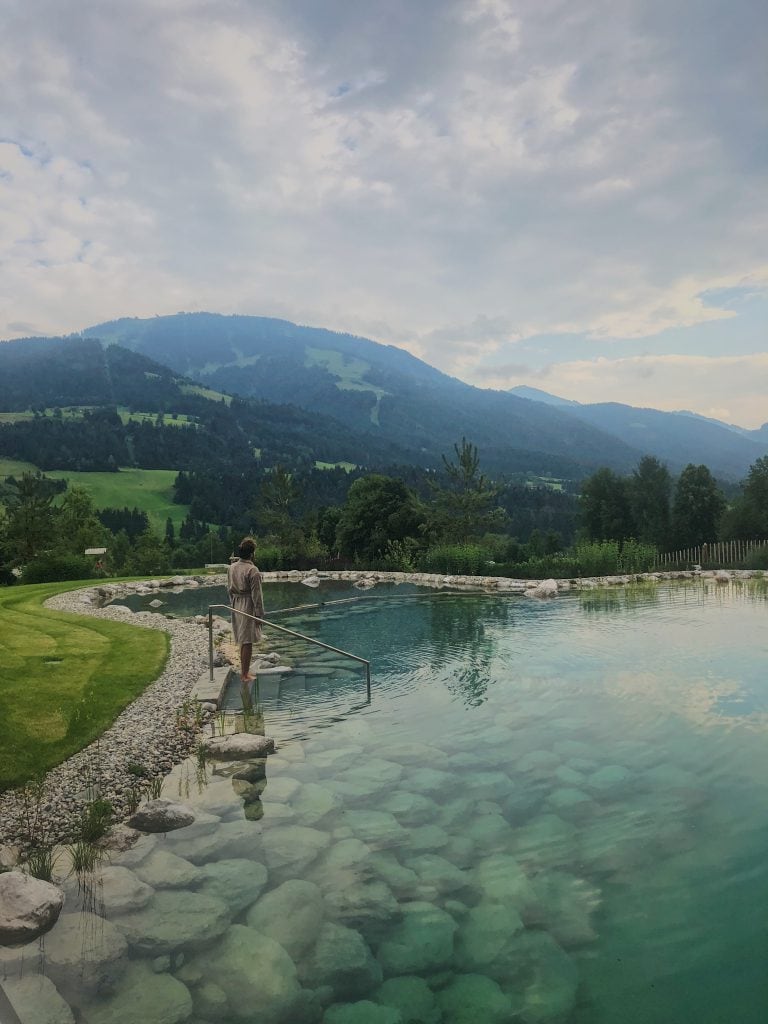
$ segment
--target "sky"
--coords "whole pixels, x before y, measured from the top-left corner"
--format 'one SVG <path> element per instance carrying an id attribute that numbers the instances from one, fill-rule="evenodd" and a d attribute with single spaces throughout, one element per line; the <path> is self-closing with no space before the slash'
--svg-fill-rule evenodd
<path id="1" fill-rule="evenodd" d="M 357 334 L 406 348 L 441 370 L 483 387 L 534 386 L 572 399 L 690 410 L 753 428 L 768 420 L 768 193 L 766 185 L 768 5 L 759 0 L 292 0 L 0 0 L 0 338 L 68 333 L 121 316 L 149 316 L 196 310 L 273 316 Z"/>

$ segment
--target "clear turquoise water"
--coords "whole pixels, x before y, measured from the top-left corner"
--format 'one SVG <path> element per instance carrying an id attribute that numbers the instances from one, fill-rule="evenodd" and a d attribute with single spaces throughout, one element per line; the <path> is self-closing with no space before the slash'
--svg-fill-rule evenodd
<path id="1" fill-rule="evenodd" d="M 130 942 L 130 962 L 98 993 L 70 997 L 85 1024 L 124 1019 L 131 992 L 165 986 L 142 1012 L 144 1024 L 167 1019 L 160 1007 L 172 990 L 179 1002 L 175 1019 L 340 1024 L 395 1024 L 399 1017 L 358 1002 L 407 1002 L 406 1019 L 434 1024 L 559 1021 L 563 1024 L 762 1024 L 767 1019 L 768 777 L 765 770 L 768 721 L 768 590 L 760 584 L 706 585 L 698 583 L 565 595 L 545 603 L 514 597 L 437 593 L 417 597 L 414 588 L 378 587 L 366 600 L 275 617 L 279 622 L 370 659 L 373 665 L 373 700 L 363 702 L 360 675 L 298 643 L 266 638 L 295 669 L 290 676 L 260 679 L 258 724 L 281 742 L 261 782 L 232 779 L 240 765 L 180 765 L 165 788 L 215 816 L 163 839 L 152 839 L 122 862 L 156 889 L 143 909 L 101 912 Z M 192 935 L 183 910 L 234 871 L 228 890 L 246 890 L 212 936 Z M 265 588 L 270 608 L 355 596 L 347 586 Z M 309 881 L 320 910 L 305 920 L 286 900 L 285 882 Z M 219 598 L 212 590 L 168 597 L 167 612 L 191 615 Z M 160 849 L 183 859 L 161 871 L 153 860 Z M 295 915 L 306 949 L 287 925 Z M 282 939 L 278 955 L 263 934 Z M 255 1007 L 252 986 L 268 992 Z M 276 987 L 265 989 L 264 963 Z"/>

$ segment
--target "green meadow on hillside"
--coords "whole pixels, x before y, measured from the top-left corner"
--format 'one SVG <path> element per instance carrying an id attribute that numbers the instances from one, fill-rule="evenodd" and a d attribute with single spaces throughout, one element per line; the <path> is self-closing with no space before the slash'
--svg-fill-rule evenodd
<path id="1" fill-rule="evenodd" d="M 188 511 L 188 506 L 173 503 L 173 482 L 177 474 L 175 470 L 121 469 L 118 473 L 93 472 L 51 471 L 48 476 L 58 479 L 67 479 L 71 485 L 77 485 L 89 491 L 97 508 L 114 507 L 136 507 L 146 512 L 153 528 L 161 533 L 164 529 L 166 520 L 169 516 L 177 530 Z"/>

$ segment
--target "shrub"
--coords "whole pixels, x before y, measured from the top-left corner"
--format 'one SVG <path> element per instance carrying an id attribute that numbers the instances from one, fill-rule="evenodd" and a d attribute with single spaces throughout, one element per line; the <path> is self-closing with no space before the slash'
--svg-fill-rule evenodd
<path id="1" fill-rule="evenodd" d="M 421 559 L 420 569 L 425 572 L 461 575 L 476 575 L 487 574 L 489 570 L 488 562 L 489 556 L 488 551 L 479 544 L 441 544 L 428 550 Z"/>
<path id="2" fill-rule="evenodd" d="M 105 835 L 111 825 L 114 813 L 113 805 L 109 800 L 97 799 L 87 805 L 82 815 L 80 827 L 80 839 L 85 843 L 94 843 Z"/>
<path id="3" fill-rule="evenodd" d="M 768 570 L 768 542 L 763 546 L 750 551 L 745 560 L 745 567 L 749 569 L 759 569 Z"/>
<path id="4" fill-rule="evenodd" d="M 93 560 L 82 556 L 64 555 L 39 556 L 28 563 L 23 570 L 22 582 L 31 584 L 72 580 L 82 580 L 96 578 L 98 574 L 94 567 Z"/>

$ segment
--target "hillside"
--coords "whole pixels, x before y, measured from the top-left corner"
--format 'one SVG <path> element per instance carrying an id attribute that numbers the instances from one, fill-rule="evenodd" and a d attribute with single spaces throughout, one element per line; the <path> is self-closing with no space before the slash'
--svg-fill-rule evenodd
<path id="1" fill-rule="evenodd" d="M 673 470 L 689 463 L 708 465 L 715 475 L 725 480 L 739 480 L 745 476 L 751 464 L 768 451 L 768 423 L 758 430 L 751 431 L 686 411 L 666 412 L 649 408 L 640 408 L 618 403 L 580 403 L 563 399 L 540 390 L 523 386 L 512 389 L 514 393 L 545 405 L 557 405 L 577 419 L 607 432 L 632 446 L 666 461 Z"/>
<path id="2" fill-rule="evenodd" d="M 408 453 L 410 461 L 435 462 L 463 433 L 481 447 L 485 465 L 497 472 L 525 472 L 580 477 L 602 464 L 625 471 L 637 462 L 640 452 L 588 424 L 576 424 L 560 409 L 543 409 L 540 404 L 500 392 L 475 388 L 444 374 L 401 349 L 360 338 L 273 319 L 200 313 L 148 319 L 125 319 L 89 328 L 83 335 L 147 355 L 213 388 L 278 402 L 290 402 L 312 412 L 328 414 L 360 434 L 390 442 Z"/>

